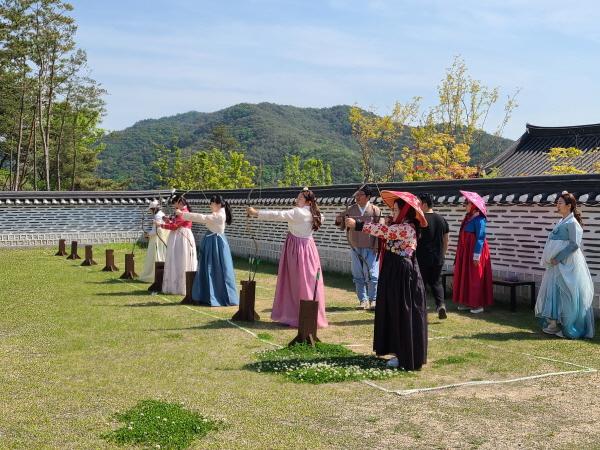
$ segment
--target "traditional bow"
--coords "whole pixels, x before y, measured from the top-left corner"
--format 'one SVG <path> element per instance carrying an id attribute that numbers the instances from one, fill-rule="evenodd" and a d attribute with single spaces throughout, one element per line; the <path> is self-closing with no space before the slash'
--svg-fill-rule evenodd
<path id="1" fill-rule="evenodd" d="M 157 237 L 165 247 L 166 248 L 168 248 L 168 246 L 161 236 L 159 231 L 160 225 L 155 224 L 153 225 L 157 228 L 156 233 Z M 159 190 L 159 208 L 162 208 L 163 203 L 162 194 Z"/>
<path id="2" fill-rule="evenodd" d="M 249 256 L 248 281 L 254 281 L 260 260 L 258 256 L 259 250 L 258 242 L 256 238 L 254 228 L 252 229 L 252 233 L 250 233 L 249 220 L 249 215 L 247 212 L 246 216 L 245 229 L 246 234 L 251 234 L 251 238 L 254 246 L 254 254 Z M 259 198 L 262 198 L 262 159 L 260 164 L 258 185 L 259 183 Z M 246 206 L 249 207 L 251 195 L 255 187 L 252 187 L 249 192 L 246 201 Z"/>
<path id="3" fill-rule="evenodd" d="M 145 213 L 144 209 L 140 209 L 141 215 L 141 228 L 142 236 L 144 236 L 145 230 Z M 135 256 L 135 249 L 137 245 L 138 239 L 139 241 L 139 235 L 133 242 L 131 254 Z"/>

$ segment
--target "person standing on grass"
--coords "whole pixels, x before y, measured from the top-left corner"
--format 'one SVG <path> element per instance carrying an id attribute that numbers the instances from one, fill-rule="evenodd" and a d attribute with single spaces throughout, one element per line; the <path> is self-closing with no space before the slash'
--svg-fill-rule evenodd
<path id="1" fill-rule="evenodd" d="M 169 232 L 161 228 L 165 214 L 161 209 L 159 202 L 153 199 L 148 206 L 148 210 L 153 216 L 152 229 L 147 233 L 148 241 L 148 245 L 146 257 L 143 270 L 139 277 L 143 281 L 152 283 L 154 281 L 155 273 L 155 262 L 164 262 L 166 254 L 166 243 Z"/>
<path id="2" fill-rule="evenodd" d="M 287 222 L 288 228 L 287 237 L 280 257 L 275 295 L 271 317 L 274 321 L 294 327 L 298 327 L 299 318 L 300 300 L 311 300 L 315 293 L 318 304 L 318 314 L 317 327 L 328 327 L 325 308 L 325 296 L 323 279 L 319 254 L 313 238 L 313 232 L 318 230 L 322 226 L 323 217 L 317 205 L 317 200 L 313 192 L 305 188 L 298 195 L 296 199 L 296 207 L 288 210 L 257 210 L 251 207 L 247 209 L 247 215 L 265 221 Z"/>
<path id="3" fill-rule="evenodd" d="M 543 332 L 572 339 L 585 338 L 594 338 L 594 316 L 593 307 L 594 287 L 590 272 L 581 249 L 581 244 L 583 232 L 583 223 L 575 198 L 572 194 L 565 191 L 558 198 L 556 205 L 556 210 L 562 217 L 550 233 L 544 248 L 541 264 L 546 267 L 540 287 L 535 308 L 535 316 L 543 320 Z"/>
<path id="4" fill-rule="evenodd" d="M 433 197 L 428 193 L 419 195 L 427 222 L 428 226 L 422 229 L 418 241 L 416 253 L 419 266 L 423 280 L 425 286 L 429 286 L 435 301 L 436 309 L 439 319 L 447 319 L 445 300 L 445 295 L 442 283 L 441 275 L 448 246 L 449 228 L 447 221 L 440 215 L 433 211 Z"/>
<path id="5" fill-rule="evenodd" d="M 345 222 L 347 227 L 384 239 L 385 243 L 379 256 L 382 261 L 378 285 L 374 331 L 374 351 L 378 356 L 395 355 L 386 363 L 390 367 L 418 371 L 427 360 L 427 318 L 425 290 L 416 258 L 417 240 L 421 228 L 428 225 L 417 197 L 407 192 L 381 191 L 382 200 L 393 210 L 393 215 L 388 224 L 366 223 L 348 217 Z"/>
<path id="6" fill-rule="evenodd" d="M 453 280 L 453 301 L 458 304 L 458 310 L 469 310 L 474 314 L 483 312 L 484 308 L 493 304 L 493 294 L 492 269 L 489 249 L 486 237 L 487 211 L 485 201 L 476 192 L 459 191 L 465 198 L 465 205 L 466 213 L 461 225 L 456 253 Z"/>
<path id="7" fill-rule="evenodd" d="M 160 226 L 171 231 L 168 238 L 162 287 L 162 292 L 166 294 L 175 294 L 186 295 L 186 271 L 196 271 L 197 267 L 197 261 L 195 240 L 192 231 L 192 222 L 184 220 L 180 215 L 176 215 L 174 221 L 165 217 L 165 223 Z M 176 196 L 172 201 L 176 210 L 183 212 L 190 212 L 190 208 L 184 196 Z"/>
<path id="8" fill-rule="evenodd" d="M 351 266 L 352 276 L 359 302 L 359 306 L 364 309 L 375 309 L 379 271 L 378 250 L 378 241 L 376 237 L 352 230 L 347 230 L 347 237 L 351 250 Z M 363 185 L 354 194 L 355 203 L 342 215 L 338 215 L 335 222 L 342 230 L 346 229 L 344 221 L 344 217 L 352 217 L 364 223 L 369 223 L 373 222 L 380 223 L 381 219 L 381 213 L 379 208 L 370 202 L 372 192 L 368 185 Z"/>
<path id="9" fill-rule="evenodd" d="M 208 229 L 200 245 L 198 267 L 193 286 L 192 299 L 195 303 L 208 306 L 230 306 L 239 304 L 233 261 L 228 241 L 224 233 L 226 225 L 232 224 L 232 214 L 230 205 L 219 195 L 213 195 L 210 199 L 210 205 L 211 214 L 198 214 L 179 210 L 175 213 L 187 221 L 204 224 Z"/>

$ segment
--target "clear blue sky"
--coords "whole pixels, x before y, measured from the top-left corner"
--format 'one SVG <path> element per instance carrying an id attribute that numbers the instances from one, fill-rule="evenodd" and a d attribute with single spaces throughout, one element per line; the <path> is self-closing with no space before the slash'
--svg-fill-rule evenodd
<path id="1" fill-rule="evenodd" d="M 111 130 L 122 129 L 142 119 L 162 117 L 192 110 L 210 112 L 241 102 L 268 102 L 315 107 L 349 104 L 375 108 L 379 113 L 387 113 L 395 101 L 406 101 L 420 95 L 430 104 L 435 101 L 436 87 L 455 55 L 463 55 L 473 76 L 490 86 L 500 86 L 506 94 L 520 87 L 519 105 L 504 135 L 513 139 L 521 135 L 527 122 L 541 126 L 600 123 L 600 3 L 596 0 L 571 1 L 541 0 L 214 0 L 101 0 L 74 0 L 78 44 L 87 51 L 92 75 L 109 91 L 108 110 L 103 126 Z M 492 131 L 501 115 L 498 110 L 486 128 Z"/>

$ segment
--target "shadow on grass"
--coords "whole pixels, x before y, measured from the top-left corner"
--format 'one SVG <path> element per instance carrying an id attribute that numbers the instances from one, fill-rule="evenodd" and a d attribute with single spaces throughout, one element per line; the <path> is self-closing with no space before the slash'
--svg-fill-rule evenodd
<path id="1" fill-rule="evenodd" d="M 89 284 L 107 285 L 108 284 L 121 284 L 124 282 L 126 282 L 130 284 L 143 284 L 148 285 L 150 284 L 143 281 L 135 279 L 131 280 L 122 280 L 117 277 L 118 278 L 113 278 L 105 280 L 99 281 L 84 281 L 84 283 Z"/>
<path id="2" fill-rule="evenodd" d="M 233 322 L 251 331 L 271 330 L 294 329 L 286 325 L 280 324 L 276 322 L 257 322 Z M 227 321 L 231 319 L 222 319 L 220 320 L 216 320 L 200 325 L 183 329 L 193 330 L 194 329 L 199 330 L 206 330 L 225 329 L 235 327 Z"/>
<path id="3" fill-rule="evenodd" d="M 493 323 L 498 325 L 507 326 L 529 330 L 532 332 L 536 332 L 540 330 L 540 326 L 537 318 L 535 318 L 533 311 L 524 308 L 515 312 L 509 312 L 507 304 L 499 303 L 485 309 L 484 313 L 478 314 L 473 314 L 468 311 L 458 311 L 454 305 L 448 306 L 447 310 L 449 314 L 456 314 L 461 316 L 468 317 L 476 321 Z"/>
<path id="4" fill-rule="evenodd" d="M 94 295 L 98 296 L 109 297 L 114 297 L 118 296 L 122 297 L 133 296 L 147 296 L 151 294 L 145 289 L 140 289 L 138 290 L 133 290 L 122 292 L 103 292 L 97 293 Z"/>
<path id="5" fill-rule="evenodd" d="M 346 312 L 351 311 L 353 311 L 351 312 L 365 310 L 357 305 L 355 306 L 327 306 L 326 308 L 326 312 Z"/>
<path id="6" fill-rule="evenodd" d="M 466 336 L 457 336 L 453 339 L 460 340 L 468 340 L 477 339 L 491 341 L 531 340 L 538 340 L 557 339 L 556 337 L 544 334 L 541 332 L 533 333 L 535 332 L 519 331 L 514 332 L 478 333 Z"/>
<path id="7" fill-rule="evenodd" d="M 235 325 L 228 322 L 230 318 L 222 318 L 224 319 L 210 321 L 204 324 L 190 327 L 178 328 L 170 328 L 148 329 L 144 331 L 168 331 L 201 330 L 218 330 L 235 328 Z M 265 330 L 282 330 L 286 329 L 295 330 L 294 328 L 275 322 L 262 322 L 258 321 L 256 322 L 233 322 L 236 324 L 242 326 L 247 329 L 258 333 Z M 165 304 L 155 305 L 156 306 L 162 306 Z M 168 304 L 172 306 L 177 304 Z M 153 306 L 152 304 L 147 306 Z"/>
<path id="8" fill-rule="evenodd" d="M 371 316 L 370 317 L 366 319 L 348 320 L 339 321 L 331 319 L 330 320 L 331 323 L 337 326 L 352 326 L 369 325 L 373 325 L 374 323 L 374 318 L 375 317 Z"/>
<path id="9" fill-rule="evenodd" d="M 149 301 L 151 302 L 137 303 L 131 303 L 123 305 L 119 305 L 119 306 L 124 307 L 153 307 L 174 306 L 179 306 L 179 303 L 169 303 L 154 301 Z"/>

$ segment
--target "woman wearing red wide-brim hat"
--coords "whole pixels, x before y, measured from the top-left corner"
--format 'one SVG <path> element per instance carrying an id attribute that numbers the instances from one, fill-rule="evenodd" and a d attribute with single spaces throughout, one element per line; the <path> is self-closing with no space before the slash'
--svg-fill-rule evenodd
<path id="1" fill-rule="evenodd" d="M 408 370 L 418 370 L 426 363 L 427 351 L 427 324 L 425 291 L 415 254 L 419 229 L 428 225 L 417 197 L 407 192 L 381 191 L 382 200 L 393 210 L 393 218 L 390 224 L 363 223 L 350 218 L 346 219 L 346 226 L 386 240 L 379 257 L 382 261 L 378 283 L 374 331 L 374 350 L 377 355 L 395 355 L 387 364 L 391 367 L 398 367 Z"/>
<path id="2" fill-rule="evenodd" d="M 465 198 L 465 204 L 466 214 L 461 225 L 456 253 L 453 280 L 453 301 L 458 304 L 458 310 L 468 310 L 472 313 L 483 313 L 484 308 L 493 304 L 492 268 L 488 243 L 486 238 L 487 211 L 484 199 L 475 192 L 459 191 Z"/>

